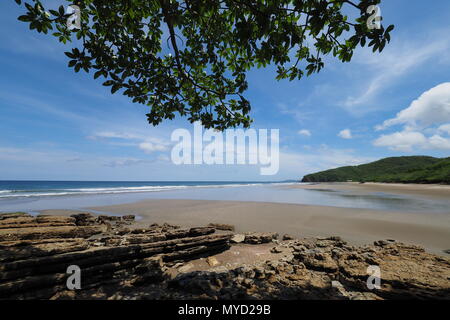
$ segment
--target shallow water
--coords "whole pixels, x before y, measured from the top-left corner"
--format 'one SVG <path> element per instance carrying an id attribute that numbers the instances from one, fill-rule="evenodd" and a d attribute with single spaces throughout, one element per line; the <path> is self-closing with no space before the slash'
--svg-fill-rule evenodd
<path id="1" fill-rule="evenodd" d="M 385 193 L 357 193 L 332 190 L 309 190 L 297 188 L 289 188 L 287 184 L 254 184 L 250 185 L 225 185 L 209 187 L 205 186 L 200 188 L 191 186 L 175 189 L 158 190 L 158 192 L 134 192 L 99 194 L 83 194 L 30 197 L 4 198 L 0 199 L 0 211 L 21 211 L 34 212 L 47 209 L 73 209 L 77 210 L 82 208 L 129 203 L 150 199 L 178 199 L 211 200 L 246 201 L 269 202 L 314 205 L 381 210 L 413 212 L 442 213 L 450 214 L 450 199 L 431 199 L 414 195 L 397 195 Z"/>

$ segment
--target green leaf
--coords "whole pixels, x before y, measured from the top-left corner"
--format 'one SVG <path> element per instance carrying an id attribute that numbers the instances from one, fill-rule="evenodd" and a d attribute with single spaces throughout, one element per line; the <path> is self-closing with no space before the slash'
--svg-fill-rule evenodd
<path id="1" fill-rule="evenodd" d="M 150 110 L 147 114 L 148 122 L 154 125 L 181 115 L 192 121 L 201 120 L 205 127 L 221 130 L 237 126 L 248 127 L 253 122 L 250 116 L 251 104 L 243 96 L 248 87 L 246 76 L 251 69 L 276 66 L 276 80 L 287 79 L 291 81 L 320 72 L 325 66 L 323 57 L 328 55 L 343 62 L 351 61 L 355 48 L 359 45 L 372 47 L 373 51 L 382 51 L 390 40 L 394 27 L 390 26 L 385 30 L 368 30 L 366 25 L 367 15 L 363 9 L 379 0 L 359 0 L 357 9 L 347 1 L 325 0 L 278 1 L 189 1 L 190 8 L 186 8 L 175 1 L 162 1 L 170 4 L 169 8 L 161 8 L 161 1 L 135 0 L 85 1 L 82 10 L 82 30 L 68 30 L 64 6 L 54 7 L 47 10 L 41 7 L 41 1 L 31 1 L 35 6 L 15 0 L 25 12 L 17 18 L 36 31 L 45 33 L 57 29 L 51 35 L 64 44 L 76 39 L 77 46 L 64 54 L 69 58 L 68 64 L 75 72 L 92 70 L 93 78 L 97 80 L 101 76 L 108 80 L 102 83 L 114 93 L 120 89 L 131 101 L 148 106 Z M 44 12 L 49 12 L 54 18 L 50 19 Z"/>
<path id="2" fill-rule="evenodd" d="M 51 10 L 50 8 L 49 13 L 50 13 L 55 16 L 59 16 L 59 12 L 55 10 Z"/>
<path id="3" fill-rule="evenodd" d="M 103 70 L 98 70 L 100 71 L 95 72 L 94 77 L 94 79 L 96 79 L 101 75 L 103 74 Z"/>
<path id="4" fill-rule="evenodd" d="M 58 10 L 60 16 L 62 16 L 66 13 L 65 12 L 64 6 L 61 5 Z"/>
<path id="5" fill-rule="evenodd" d="M 76 58 L 76 55 L 72 54 L 74 53 L 68 52 L 64 52 L 64 54 L 68 57 L 73 59 Z"/>
<path id="6" fill-rule="evenodd" d="M 20 21 L 27 22 L 32 21 L 32 18 L 30 16 L 26 15 L 21 15 L 23 16 L 19 16 L 18 19 Z"/>
<path id="7" fill-rule="evenodd" d="M 111 88 L 111 93 L 114 94 L 120 87 L 120 85 L 118 84 L 114 84 Z"/>

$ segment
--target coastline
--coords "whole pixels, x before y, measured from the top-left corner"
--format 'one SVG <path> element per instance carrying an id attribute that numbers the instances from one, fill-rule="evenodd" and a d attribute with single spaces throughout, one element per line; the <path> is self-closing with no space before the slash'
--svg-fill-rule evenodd
<path id="1" fill-rule="evenodd" d="M 450 185 L 432 184 L 413 184 L 391 183 L 365 182 L 366 183 L 350 182 L 316 182 L 318 183 L 302 184 L 287 186 L 287 188 L 292 188 L 312 190 L 319 190 L 330 189 L 343 191 L 360 192 L 380 192 L 403 195 L 417 195 L 434 199 L 450 199 Z"/>
<path id="2" fill-rule="evenodd" d="M 25 213 L 0 214 L 0 256 L 2 275 L 0 282 L 0 299 L 99 300 L 237 300 L 300 300 L 337 300 L 448 299 L 450 295 L 448 276 L 450 269 L 450 258 L 431 254 L 419 246 L 390 240 L 380 240 L 366 246 L 352 246 L 339 237 L 296 238 L 287 236 L 280 237 L 275 233 L 252 232 L 244 234 L 235 233 L 231 225 L 215 224 L 206 226 L 186 227 L 165 224 L 139 225 L 134 215 L 112 216 L 79 213 L 69 216 L 48 215 L 35 217 Z M 376 288 L 369 286 L 374 267 L 382 272 L 382 280 Z M 77 276 L 70 275 L 68 265 L 83 272 Z"/>
<path id="3" fill-rule="evenodd" d="M 450 249 L 450 215 L 445 214 L 417 213 L 322 206 L 257 202 L 194 200 L 155 199 L 117 205 L 92 207 L 85 209 L 118 215 L 123 214 L 134 214 L 140 216 L 139 225 L 145 225 L 164 222 L 187 226 L 205 225 L 209 223 L 223 223 L 235 225 L 237 232 L 276 232 L 280 234 L 290 234 L 298 238 L 307 237 L 316 237 L 339 236 L 353 245 L 365 245 L 381 239 L 391 239 L 423 246 L 427 251 L 442 255 L 444 250 Z M 43 214 L 70 215 L 80 210 L 41 210 Z"/>

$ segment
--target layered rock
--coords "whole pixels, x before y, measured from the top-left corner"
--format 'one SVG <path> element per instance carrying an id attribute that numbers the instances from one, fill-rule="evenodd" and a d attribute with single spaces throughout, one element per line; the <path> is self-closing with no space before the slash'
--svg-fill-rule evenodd
<path id="1" fill-rule="evenodd" d="M 85 213 L 69 217 L 38 216 L 34 217 L 24 214 L 0 215 L 0 298 L 89 299 L 340 299 L 450 299 L 450 261 L 448 257 L 429 254 L 421 247 L 400 243 L 390 240 L 377 241 L 372 245 L 357 247 L 349 245 L 339 237 L 295 239 L 291 236 L 284 236 L 282 241 L 277 240 L 277 233 L 250 233 L 244 234 L 216 233 L 214 227 L 183 228 L 167 224 L 144 226 L 133 225 L 133 217 L 94 216 Z M 237 258 L 242 248 L 261 254 L 265 249 L 271 259 L 266 260 L 241 262 L 238 268 L 235 264 L 225 263 L 217 253 L 227 250 L 232 237 L 237 244 L 224 254 Z M 82 289 L 73 291 L 67 289 L 66 282 L 68 275 L 66 271 L 69 264 L 81 267 Z M 380 270 L 380 287 L 375 288 L 368 286 L 371 266 Z M 207 268 L 202 271 L 195 269 L 200 260 Z"/>
<path id="2" fill-rule="evenodd" d="M 182 228 L 166 224 L 162 225 L 153 225 L 146 228 L 138 228 L 131 226 L 135 216 L 115 217 L 100 216 L 96 217 L 88 213 L 80 213 L 70 217 L 50 216 L 40 216 L 34 217 L 24 214 L 7 215 L 0 218 L 0 298 L 49 298 L 58 294 L 66 289 L 67 269 L 70 265 L 77 265 L 81 270 L 83 289 L 101 286 L 119 279 L 130 279 L 134 284 L 161 279 L 161 267 L 164 261 L 186 260 L 201 254 L 215 253 L 227 249 L 230 235 L 213 234 L 216 230 L 210 227 Z"/>
<path id="3" fill-rule="evenodd" d="M 235 227 L 234 225 L 218 223 L 209 223 L 208 226 L 211 227 L 212 227 L 218 230 L 229 231 L 235 231 Z"/>
<path id="4" fill-rule="evenodd" d="M 245 236 L 244 243 L 251 244 L 258 244 L 269 243 L 277 239 L 279 235 L 277 233 L 271 232 L 264 232 L 266 233 L 260 232 L 252 232 L 254 233 L 249 233 L 245 234 Z"/>
<path id="5" fill-rule="evenodd" d="M 233 269 L 218 267 L 209 271 L 198 271 L 181 273 L 169 281 L 163 295 L 157 298 L 188 299 L 322 299 L 355 300 L 408 299 L 450 299 L 450 259 L 426 253 L 422 248 L 391 241 L 379 241 L 370 246 L 356 247 L 351 246 L 337 237 L 283 241 L 276 246 L 276 252 L 287 252 L 282 257 L 259 263 L 249 263 Z M 375 288 L 368 286 L 371 265 L 380 269 L 380 288 Z"/>

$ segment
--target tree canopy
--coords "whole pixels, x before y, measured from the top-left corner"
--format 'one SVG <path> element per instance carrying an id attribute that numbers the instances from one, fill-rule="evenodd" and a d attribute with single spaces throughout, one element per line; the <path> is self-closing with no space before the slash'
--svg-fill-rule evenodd
<path id="1" fill-rule="evenodd" d="M 103 85 L 110 87 L 112 93 L 121 92 L 134 102 L 147 105 L 150 109 L 147 115 L 149 123 L 157 125 L 165 119 L 172 119 L 177 115 L 185 116 L 192 122 L 200 120 L 206 128 L 222 129 L 238 126 L 249 127 L 252 121 L 250 116 L 251 104 L 243 95 L 248 86 L 245 74 L 252 68 L 276 66 L 276 79 L 296 80 L 320 71 L 324 66 L 323 56 L 331 54 L 342 62 L 349 62 L 358 45 L 372 47 L 373 51 L 382 51 L 389 40 L 393 26 L 372 28 L 366 22 L 373 17 L 370 6 L 379 4 L 380 0 L 195 0 L 68 0 L 67 5 L 78 5 L 81 13 L 79 30 L 67 24 L 67 20 L 70 16 L 63 6 L 56 8 L 45 8 L 40 0 L 14 0 L 27 11 L 17 19 L 30 24 L 29 28 L 44 33 L 50 33 L 63 43 L 71 42 L 75 47 L 65 53 L 69 59 L 68 65 L 78 71 L 93 72 L 93 78 L 104 77 Z"/>
<path id="2" fill-rule="evenodd" d="M 405 156 L 401 157 L 394 157 L 386 158 L 373 162 L 356 166 L 349 166 L 337 168 L 306 175 L 303 177 L 302 182 L 344 182 L 350 180 L 357 182 L 374 182 L 397 183 L 431 183 L 450 184 L 450 158 L 437 158 L 426 156 Z"/>

